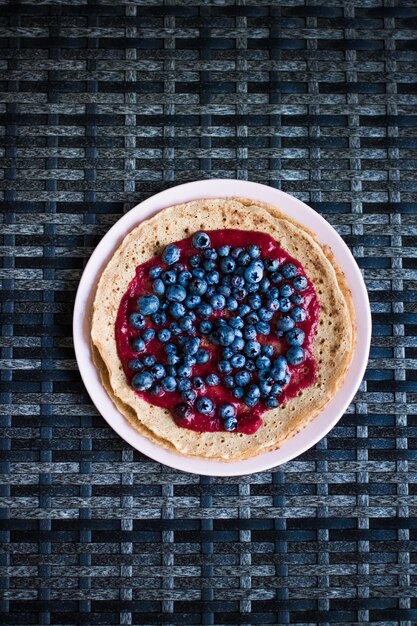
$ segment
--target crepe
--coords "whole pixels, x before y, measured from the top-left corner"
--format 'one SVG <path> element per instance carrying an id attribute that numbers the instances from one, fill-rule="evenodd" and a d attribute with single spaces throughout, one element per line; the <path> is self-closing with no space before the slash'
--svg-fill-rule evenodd
<path id="1" fill-rule="evenodd" d="M 184 455 L 226 461 L 242 460 L 279 447 L 282 443 L 305 427 L 326 405 L 341 386 L 353 354 L 356 333 L 352 298 L 345 277 L 335 261 L 330 249 L 319 244 L 313 233 L 272 206 L 242 198 L 220 198 L 199 200 L 167 208 L 131 231 L 111 259 L 100 278 L 93 307 L 91 333 L 96 363 L 107 391 L 119 410 L 139 432 L 158 444 Z M 263 425 L 253 434 L 248 435 L 238 432 L 197 432 L 177 426 L 168 410 L 151 404 L 139 397 L 128 383 L 118 356 L 115 337 L 115 323 L 120 301 L 134 275 L 138 265 L 161 253 L 168 244 L 188 237 L 200 230 L 234 229 L 267 232 L 286 251 L 303 265 L 305 273 L 314 285 L 320 305 L 320 311 L 313 351 L 318 367 L 317 377 L 314 383 L 285 404 L 262 413 Z"/>

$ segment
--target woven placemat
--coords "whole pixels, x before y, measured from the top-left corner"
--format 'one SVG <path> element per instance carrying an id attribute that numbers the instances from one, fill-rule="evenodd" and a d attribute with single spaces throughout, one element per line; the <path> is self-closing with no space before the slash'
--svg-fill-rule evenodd
<path id="1" fill-rule="evenodd" d="M 319 2 L 315 0 L 187 2 L 86 0 L 9 2 L 0 2 L 0 96 L 3 283 L 1 500 L 0 623 L 9 625 L 54 624 L 266 624 L 410 626 L 417 623 L 416 492 L 416 288 L 417 3 L 375 0 Z M 77 371 L 71 335 L 71 316 L 75 293 L 84 266 L 96 243 L 125 211 L 156 192 L 179 183 L 212 177 L 248 179 L 277 187 L 307 202 L 331 223 L 348 243 L 366 278 L 373 312 L 373 345 L 367 374 L 351 406 L 336 428 L 313 449 L 278 470 L 241 478 L 210 478 L 184 474 L 159 465 L 129 447 L 109 427 L 93 407 Z"/>

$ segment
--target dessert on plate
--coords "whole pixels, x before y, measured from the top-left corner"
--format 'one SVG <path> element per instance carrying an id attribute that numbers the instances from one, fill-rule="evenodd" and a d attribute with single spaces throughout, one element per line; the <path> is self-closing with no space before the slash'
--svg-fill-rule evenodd
<path id="1" fill-rule="evenodd" d="M 185 455 L 227 461 L 236 461 L 278 448 L 319 414 L 341 386 L 352 357 L 355 339 L 355 320 L 351 295 L 344 276 L 334 259 L 330 249 L 321 246 L 311 232 L 275 207 L 243 198 L 220 198 L 199 200 L 167 208 L 140 224 L 128 234 L 109 262 L 99 281 L 93 307 L 91 333 L 94 358 L 106 390 L 119 410 L 139 432 L 158 444 Z"/>

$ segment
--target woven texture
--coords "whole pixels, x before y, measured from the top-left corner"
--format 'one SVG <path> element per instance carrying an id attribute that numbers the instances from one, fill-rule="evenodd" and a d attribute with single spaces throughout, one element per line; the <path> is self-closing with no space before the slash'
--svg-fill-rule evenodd
<path id="1" fill-rule="evenodd" d="M 0 3 L 0 140 L 2 212 L 3 303 L 0 522 L 0 624 L 267 624 L 411 626 L 417 623 L 416 565 L 417 483 L 416 422 L 416 206 L 417 3 L 374 0 L 321 2 L 302 0 L 195 3 L 81 1 Z M 278 470 L 243 478 L 217 479 L 184 474 L 155 463 L 123 443 L 95 410 L 77 371 L 71 339 L 71 315 L 76 290 L 85 262 L 102 236 L 125 211 L 156 192 L 182 182 L 213 177 L 231 177 L 262 182 L 295 195 L 320 212 L 344 238 L 364 272 L 373 311 L 373 345 L 367 375 L 347 413 L 330 434 L 313 449 Z"/>

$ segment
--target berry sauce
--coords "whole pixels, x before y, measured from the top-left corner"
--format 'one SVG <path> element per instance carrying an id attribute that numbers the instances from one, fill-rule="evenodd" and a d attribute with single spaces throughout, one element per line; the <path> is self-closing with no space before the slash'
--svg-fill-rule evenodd
<path id="1" fill-rule="evenodd" d="M 166 355 L 163 344 L 156 337 L 147 343 L 145 351 L 139 354 L 132 349 L 131 340 L 141 335 L 142 331 L 136 330 L 129 324 L 129 315 L 137 311 L 137 298 L 142 295 L 152 294 L 153 279 L 149 277 L 149 270 L 156 265 L 166 269 L 172 269 L 162 261 L 162 254 L 138 266 L 135 275 L 121 300 L 116 321 L 115 330 L 117 350 L 128 384 L 131 385 L 135 372 L 130 369 L 128 363 L 130 359 L 140 358 L 145 354 L 155 356 L 156 362 L 166 365 Z M 210 342 L 209 336 L 199 333 L 197 321 L 195 335 L 201 339 L 200 347 L 210 352 L 210 360 L 204 364 L 197 364 L 192 367 L 192 378 L 199 376 L 205 378 L 213 372 L 219 376 L 220 382 L 217 386 L 211 387 L 206 385 L 203 390 L 195 390 L 198 397 L 205 396 L 211 399 L 217 408 L 222 403 L 230 403 L 235 407 L 238 424 L 235 433 L 254 434 L 262 424 L 261 414 L 269 409 L 261 399 L 255 407 L 249 408 L 242 400 L 235 397 L 230 389 L 223 386 L 221 381 L 222 375 L 217 369 L 223 348 Z M 312 385 L 316 377 L 317 365 L 312 350 L 320 308 L 318 299 L 311 281 L 307 278 L 308 286 L 302 293 L 306 319 L 296 324 L 306 335 L 302 346 L 305 352 L 305 361 L 299 366 L 287 365 L 291 376 L 290 382 L 286 385 L 278 399 L 280 405 L 297 396 L 300 391 Z M 280 264 L 291 263 L 297 267 L 299 274 L 305 275 L 302 265 L 288 254 L 275 240 L 265 233 L 243 231 L 232 229 L 206 231 L 211 240 L 211 247 L 217 250 L 221 246 L 230 245 L 247 249 L 248 245 L 255 244 L 261 248 L 261 258 L 267 257 L 278 260 Z M 138 391 L 134 392 L 149 403 L 168 410 L 178 426 L 201 432 L 224 431 L 224 420 L 219 417 L 216 410 L 214 416 L 199 414 L 195 408 L 195 404 L 190 405 L 190 411 L 186 418 L 175 416 L 174 408 L 177 404 L 184 402 L 179 391 L 167 392 L 161 391 L 157 396 L 147 391 Z M 256 339 L 261 345 L 274 345 L 274 357 L 285 354 L 289 347 L 284 338 L 278 337 L 275 328 L 276 322 L 283 314 L 277 311 L 270 323 L 272 332 L 267 336 L 257 334 Z M 191 269 L 188 262 L 190 257 L 201 252 L 192 246 L 192 237 L 174 243 L 181 251 L 180 261 L 187 269 Z M 147 316 L 146 328 L 154 328 L 156 332 L 167 327 L 175 321 L 166 310 L 167 322 L 162 326 L 156 326 Z M 239 314 L 225 309 L 214 311 L 208 321 L 221 317 L 229 319 Z M 284 279 L 281 284 L 272 286 L 279 286 L 291 281 Z M 171 342 L 176 344 L 176 337 L 172 336 Z M 238 370 L 232 370 L 233 375 Z"/>

